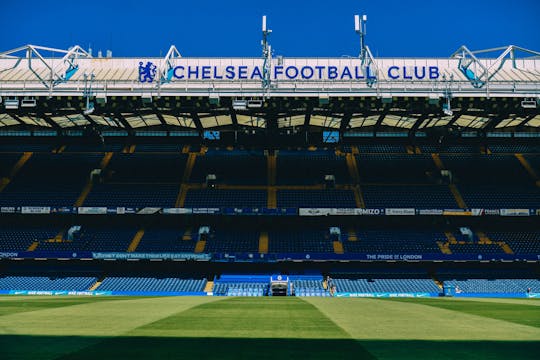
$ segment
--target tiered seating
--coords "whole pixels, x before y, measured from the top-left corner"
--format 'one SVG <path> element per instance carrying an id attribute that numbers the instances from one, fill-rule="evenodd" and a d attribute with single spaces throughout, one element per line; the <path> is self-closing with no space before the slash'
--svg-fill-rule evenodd
<path id="1" fill-rule="evenodd" d="M 507 243 L 513 251 L 517 254 L 540 254 L 540 231 L 528 231 L 525 230 L 521 231 L 493 231 L 486 233 L 492 241 L 503 241 Z"/>
<path id="2" fill-rule="evenodd" d="M 0 155 L 0 179 L 4 177 L 9 177 L 11 171 L 13 167 L 21 156 L 21 153 L 3 153 L 1 154 Z"/>
<path id="3" fill-rule="evenodd" d="M 163 228 L 147 228 L 143 237 L 137 248 L 137 252 L 193 252 L 195 245 L 196 239 L 186 240 L 183 239 L 184 230 Z"/>
<path id="4" fill-rule="evenodd" d="M 207 241 L 205 249 L 206 252 L 220 252 L 253 253 L 258 251 L 259 233 L 260 232 L 241 229 L 231 229 L 227 230 L 223 229 L 217 229 Z"/>
<path id="5" fill-rule="evenodd" d="M 12 276 L 0 277 L 0 290 L 19 290 L 42 291 L 58 291 L 62 290 L 67 291 L 82 291 L 86 290 L 96 281 L 96 277 L 86 276 L 64 276 L 60 275 L 56 277 L 40 276 Z"/>
<path id="6" fill-rule="evenodd" d="M 35 153 L 21 169 L 16 177 L 0 194 L 0 206 L 72 206 L 80 194 L 90 175 L 91 170 L 98 167 L 103 154 L 59 154 Z"/>
<path id="7" fill-rule="evenodd" d="M 327 189 L 321 190 L 277 190 L 277 203 L 278 207 L 300 207 L 323 208 L 357 208 L 353 191 L 349 190 Z"/>
<path id="8" fill-rule="evenodd" d="M 236 207 L 250 207 L 259 208 L 267 206 L 267 192 L 264 190 L 246 190 L 202 189 L 192 189 L 187 192 L 185 203 L 185 207 L 203 208 Z"/>
<path id="9" fill-rule="evenodd" d="M 513 155 L 471 155 L 467 154 L 453 155 L 441 155 L 441 160 L 446 167 L 451 170 L 462 196 L 469 207 L 491 208 L 534 207 L 540 204 L 540 189 L 535 186 L 533 180 Z"/>
<path id="10" fill-rule="evenodd" d="M 453 209 L 458 206 L 448 187 L 443 185 L 427 185 L 423 186 L 413 185 L 362 185 L 362 190 L 365 203 L 367 208 L 375 208 L 379 207 L 390 208 L 448 208 Z"/>
<path id="11" fill-rule="evenodd" d="M 363 144 L 357 146 L 360 154 L 369 153 L 378 153 L 382 154 L 387 153 L 385 154 L 392 153 L 406 153 L 406 149 L 404 145 L 396 144 Z"/>
<path id="12" fill-rule="evenodd" d="M 294 286 L 295 296 L 319 296 L 326 297 L 331 294 L 322 287 L 322 280 L 301 280 L 297 279 L 297 280 L 292 281 Z"/>
<path id="13" fill-rule="evenodd" d="M 460 244 L 450 245 L 450 248 L 453 254 L 458 254 L 500 254 L 504 253 L 502 249 L 496 244 L 490 244 L 468 243 Z"/>
<path id="14" fill-rule="evenodd" d="M 207 174 L 212 174 L 216 175 L 217 183 L 223 184 L 240 185 L 265 185 L 267 181 L 267 167 L 266 158 L 262 151 L 242 151 L 238 150 L 230 151 L 209 151 L 205 155 L 197 157 L 191 176 L 191 182 L 200 183 L 205 183 Z"/>
<path id="15" fill-rule="evenodd" d="M 494 242 L 488 243 L 490 242 L 482 243 L 477 234 L 473 234 L 472 239 L 464 235 L 459 232 L 453 232 L 453 234 L 457 242 L 458 243 L 448 245 L 453 254 L 500 254 L 505 253 L 498 244 Z"/>
<path id="16" fill-rule="evenodd" d="M 50 144 L 27 144 L 29 143 L 21 144 L 18 143 L 14 144 L 8 144 L 2 143 L 4 144 L 0 144 L 0 152 L 20 152 L 18 153 L 27 152 L 50 152 L 54 146 Z"/>
<path id="17" fill-rule="evenodd" d="M 495 144 L 487 146 L 489 150 L 494 153 L 512 153 L 510 154 L 517 153 L 540 153 L 540 146 L 536 145 L 516 144 Z"/>
<path id="18" fill-rule="evenodd" d="M 170 153 L 177 153 L 181 152 L 184 145 L 182 144 L 137 144 L 136 147 L 136 152 L 146 152 L 165 153 L 169 152 Z"/>
<path id="19" fill-rule="evenodd" d="M 403 154 L 361 154 L 356 156 L 361 181 L 365 183 L 406 184 L 429 184 L 433 183 L 433 177 L 438 171 L 432 159 L 430 154 L 419 154 L 415 155 Z"/>
<path id="20" fill-rule="evenodd" d="M 121 184 L 110 184 L 95 184 L 83 205 L 86 206 L 131 207 L 139 208 L 142 207 L 174 207 L 180 186 L 176 184 L 129 184 L 125 183 Z"/>
<path id="21" fill-rule="evenodd" d="M 38 250 L 65 251 L 77 251 L 118 252 L 125 252 L 133 238 L 136 232 L 137 228 L 100 228 L 84 227 L 83 225 L 80 238 L 71 242 L 66 241 L 60 242 L 41 242 Z"/>
<path id="22" fill-rule="evenodd" d="M 440 291 L 439 287 L 430 279 L 338 279 L 334 278 L 333 282 L 336 286 L 338 292 L 367 293 L 439 293 Z"/>
<path id="23" fill-rule="evenodd" d="M 214 295 L 235 296 L 264 296 L 268 294 L 268 283 L 219 283 L 214 289 Z"/>
<path id="24" fill-rule="evenodd" d="M 443 281 L 445 286 L 451 286 L 456 288 L 456 293 L 526 293 L 528 288 L 533 292 L 537 293 L 540 292 L 540 280 L 536 279 L 461 279 L 459 280 L 453 279 Z"/>
<path id="25" fill-rule="evenodd" d="M 134 292 L 202 292 L 206 283 L 206 279 L 190 279 L 171 277 L 155 278 L 157 277 L 127 277 L 114 276 L 105 278 L 99 288 L 100 291 Z"/>
<path id="26" fill-rule="evenodd" d="M 183 154 L 161 154 L 157 157 L 153 154 L 114 154 L 105 173 L 104 183 L 95 185 L 83 205 L 87 206 L 115 206 L 136 207 L 157 206 L 170 207 L 175 205 L 179 187 L 179 183 L 183 174 L 187 156 Z"/>
<path id="27" fill-rule="evenodd" d="M 58 230 L 53 227 L 2 227 L 0 230 L 0 251 L 25 251 L 34 241 L 40 242 L 52 238 L 57 234 Z"/>
<path id="28" fill-rule="evenodd" d="M 268 288 L 270 276 L 268 275 L 232 275 L 224 274 L 219 278 L 215 279 L 214 283 L 213 294 L 219 296 L 263 296 L 268 294 Z"/>
<path id="29" fill-rule="evenodd" d="M 277 156 L 277 185 L 308 185 L 324 183 L 324 179 L 325 175 L 334 175 L 337 184 L 348 183 L 352 182 L 351 181 L 344 156 L 336 156 L 335 152 L 322 150 L 318 151 L 290 151 L 280 150 Z"/>
<path id="30" fill-rule="evenodd" d="M 100 153 L 107 152 L 120 152 L 124 146 L 120 144 L 68 144 L 63 151 L 66 152 L 102 152 Z"/>
<path id="31" fill-rule="evenodd" d="M 540 188 L 531 186 L 522 186 L 517 184 L 515 185 L 458 185 L 461 193 L 468 207 L 473 208 L 536 208 L 540 203 Z"/>
<path id="32" fill-rule="evenodd" d="M 382 230 L 356 230 L 358 241 L 351 241 L 343 240 L 343 245 L 346 252 L 370 253 L 393 254 L 410 254 L 441 253 L 436 242 L 437 241 L 447 241 L 443 232 L 424 230 L 426 231 L 398 230 Z"/>
<path id="33" fill-rule="evenodd" d="M 474 153 L 478 154 L 480 151 L 479 147 L 474 145 L 420 145 L 420 148 L 423 154 L 424 153 Z"/>
<path id="34" fill-rule="evenodd" d="M 274 253 L 324 253 L 333 252 L 332 242 L 329 238 L 325 231 L 314 229 L 288 229 L 286 230 L 275 230 L 269 232 L 269 252 Z"/>

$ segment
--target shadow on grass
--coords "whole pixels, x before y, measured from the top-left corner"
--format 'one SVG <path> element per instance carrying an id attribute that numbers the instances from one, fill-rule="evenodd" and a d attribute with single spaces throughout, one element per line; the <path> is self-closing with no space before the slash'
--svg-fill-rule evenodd
<path id="1" fill-rule="evenodd" d="M 507 359 L 511 358 L 528 359 L 536 359 L 540 349 L 540 342 L 500 341 L 435 341 L 377 340 L 327 339 L 281 339 L 219 338 L 105 337 L 46 336 L 2 335 L 0 339 L 0 355 L 3 360 L 12 359 L 175 359 L 273 359 L 277 358 L 296 359 L 379 359 Z"/>

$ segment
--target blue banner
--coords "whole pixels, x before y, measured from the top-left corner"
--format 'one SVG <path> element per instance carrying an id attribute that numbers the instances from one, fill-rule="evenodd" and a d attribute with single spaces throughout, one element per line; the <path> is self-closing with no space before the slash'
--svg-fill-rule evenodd
<path id="1" fill-rule="evenodd" d="M 207 254 L 191 253 L 140 253 L 132 252 L 134 253 L 122 252 L 92 252 L 92 258 L 97 259 L 116 259 L 120 260 L 137 259 L 156 259 L 171 260 L 169 259 L 186 260 L 208 261 L 211 259 L 211 255 Z"/>
<path id="2" fill-rule="evenodd" d="M 338 292 L 333 296 L 338 297 L 362 297 L 385 298 L 417 298 L 434 297 L 438 297 L 440 293 L 422 293 L 418 292 L 412 293 L 395 293 L 385 292 L 363 293 L 339 292 Z"/>

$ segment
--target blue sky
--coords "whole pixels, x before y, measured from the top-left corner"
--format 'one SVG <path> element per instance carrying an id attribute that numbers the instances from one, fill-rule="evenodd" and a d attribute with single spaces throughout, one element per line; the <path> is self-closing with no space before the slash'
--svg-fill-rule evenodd
<path id="1" fill-rule="evenodd" d="M 338 57 L 344 55 L 356 56 L 359 50 L 358 37 L 354 32 L 353 14 L 367 13 L 368 17 L 367 43 L 376 57 L 447 57 L 463 43 L 472 49 L 495 47 L 513 44 L 540 51 L 540 0 L 473 0 L 463 1 L 441 0 L 384 0 L 328 1 L 258 0 L 187 1 L 169 0 L 123 1 L 3 0 L 0 9 L 0 52 L 29 43 L 62 48 L 77 44 L 86 48 L 91 44 L 95 55 L 98 50 L 113 49 L 113 56 L 163 56 L 171 44 L 175 44 L 183 56 L 243 57 L 260 55 L 261 15 L 267 15 L 269 26 L 273 31 L 270 42 L 277 56 Z"/>

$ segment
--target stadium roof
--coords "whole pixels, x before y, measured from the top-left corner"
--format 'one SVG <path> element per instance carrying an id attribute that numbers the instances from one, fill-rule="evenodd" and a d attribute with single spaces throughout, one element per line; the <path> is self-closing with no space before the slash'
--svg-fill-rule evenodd
<path id="1" fill-rule="evenodd" d="M 540 53 L 515 46 L 477 51 L 471 51 L 463 46 L 446 59 L 375 59 L 366 46 L 366 57 L 359 58 L 184 58 L 173 45 L 164 58 L 132 58 L 94 57 L 78 45 L 66 50 L 27 45 L 0 54 L 0 129 L 71 129 L 89 126 L 111 130 L 187 130 L 288 129 L 334 129 L 342 132 L 375 131 L 419 131 L 430 128 L 454 126 L 465 129 L 488 131 L 538 130 L 540 126 Z M 499 56 L 492 58 L 483 57 L 493 53 Z"/>

